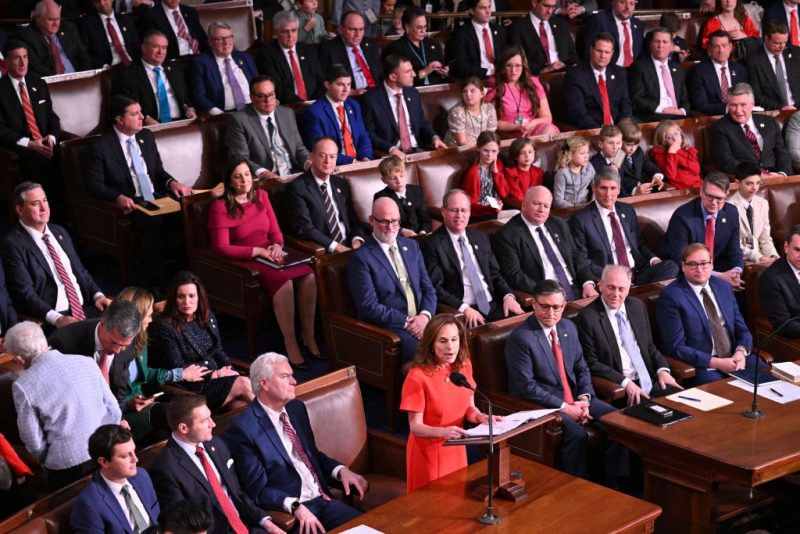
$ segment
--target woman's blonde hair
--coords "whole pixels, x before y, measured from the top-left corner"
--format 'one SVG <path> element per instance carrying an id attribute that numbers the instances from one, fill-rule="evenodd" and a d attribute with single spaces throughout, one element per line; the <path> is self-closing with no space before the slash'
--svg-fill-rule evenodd
<path id="1" fill-rule="evenodd" d="M 685 135 L 679 125 L 674 120 L 665 119 L 658 124 L 653 135 L 653 146 L 661 148 L 667 148 L 666 142 L 667 132 L 673 127 L 677 128 L 681 135 L 681 148 L 684 148 L 688 146 Z"/>
<path id="2" fill-rule="evenodd" d="M 152 293 L 145 289 L 133 286 L 130 286 L 123 289 L 117 296 L 117 300 L 132 302 L 136 307 L 142 320 L 144 320 L 154 303 L 154 297 Z M 146 347 L 148 338 L 147 333 L 147 329 L 141 328 L 139 334 L 136 336 L 134 348 L 137 355 Z"/>
<path id="3" fill-rule="evenodd" d="M 582 136 L 575 135 L 568 138 L 563 142 L 558 159 L 556 163 L 556 170 L 563 168 L 568 167 L 573 154 L 581 147 L 589 145 L 589 141 Z"/>

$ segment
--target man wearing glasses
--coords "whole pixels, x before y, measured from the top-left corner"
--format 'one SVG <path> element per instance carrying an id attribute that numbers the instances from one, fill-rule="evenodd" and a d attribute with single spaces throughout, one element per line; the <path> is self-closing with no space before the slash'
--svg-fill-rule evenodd
<path id="1" fill-rule="evenodd" d="M 709 251 L 713 261 L 713 275 L 727 282 L 735 289 L 744 289 L 744 282 L 741 276 L 744 265 L 743 253 L 739 241 L 739 219 L 736 207 L 726 202 L 730 183 L 726 175 L 719 172 L 712 172 L 706 176 L 700 189 L 700 195 L 677 209 L 671 217 L 664 241 L 664 256 L 679 264 L 687 246 L 692 243 L 703 243 Z"/>
<path id="2" fill-rule="evenodd" d="M 726 374 L 755 364 L 755 358 L 749 355 L 753 340 L 740 312 L 731 286 L 712 276 L 713 265 L 708 248 L 701 243 L 693 243 L 684 248 L 682 255 L 682 265 L 683 277 L 677 279 L 661 291 L 656 307 L 656 314 L 659 326 L 662 352 L 696 367 L 695 386 L 725 378 Z"/>
<path id="3" fill-rule="evenodd" d="M 320 44 L 320 61 L 324 72 L 328 72 L 330 67 L 335 64 L 343 64 L 349 69 L 353 79 L 354 96 L 374 87 L 382 80 L 383 74 L 380 49 L 375 41 L 365 36 L 365 15 L 359 12 L 350 11 L 343 14 L 338 30 L 340 35 L 333 39 L 325 41 Z"/>

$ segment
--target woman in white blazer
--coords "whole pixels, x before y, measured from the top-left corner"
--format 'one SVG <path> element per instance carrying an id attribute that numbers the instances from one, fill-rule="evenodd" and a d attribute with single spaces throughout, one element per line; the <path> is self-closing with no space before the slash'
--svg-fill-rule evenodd
<path id="1" fill-rule="evenodd" d="M 736 170 L 736 176 L 739 186 L 738 191 L 732 195 L 728 201 L 737 208 L 739 214 L 740 236 L 740 243 L 746 263 L 770 265 L 779 257 L 771 236 L 769 217 L 769 205 L 766 199 L 756 195 L 763 183 L 758 165 L 750 163 L 741 163 Z M 748 206 L 752 211 L 752 215 L 748 215 Z"/>

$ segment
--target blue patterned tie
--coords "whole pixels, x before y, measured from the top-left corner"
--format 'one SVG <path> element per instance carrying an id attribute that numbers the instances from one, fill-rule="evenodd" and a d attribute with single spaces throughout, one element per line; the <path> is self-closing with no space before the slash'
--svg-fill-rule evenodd
<path id="1" fill-rule="evenodd" d="M 575 300 L 574 292 L 565 271 L 554 250 L 547 239 L 541 227 L 537 227 L 536 230 L 539 236 L 546 255 L 554 270 L 558 281 L 562 286 L 566 293 L 567 301 Z"/>
<path id="2" fill-rule="evenodd" d="M 460 236 L 458 240 L 468 278 L 475 294 L 478 308 L 483 315 L 488 315 L 490 308 L 489 302 L 475 264 L 473 261 L 466 243 L 464 236 Z"/>
<path id="3" fill-rule="evenodd" d="M 636 342 L 624 312 L 617 310 L 616 315 L 622 345 L 628 354 L 639 378 L 640 386 L 648 395 L 652 388 L 652 382 L 638 346 Z"/>
<path id="4" fill-rule="evenodd" d="M 161 67 L 154 67 L 153 69 L 157 77 L 157 93 L 158 99 L 159 121 L 161 123 L 167 123 L 171 121 L 171 116 L 169 102 L 166 87 L 161 73 L 162 69 Z"/>
<path id="5" fill-rule="evenodd" d="M 154 196 L 150 181 L 146 171 L 138 149 L 134 137 L 129 137 L 128 142 L 130 155 L 139 184 L 142 196 L 147 201 L 154 201 Z"/>

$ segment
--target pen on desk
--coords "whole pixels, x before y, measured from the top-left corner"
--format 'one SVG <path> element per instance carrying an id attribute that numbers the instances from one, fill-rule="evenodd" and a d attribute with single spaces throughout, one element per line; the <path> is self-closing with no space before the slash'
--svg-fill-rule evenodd
<path id="1" fill-rule="evenodd" d="M 695 402 L 702 402 L 701 399 L 691 397 L 680 395 L 678 395 L 678 398 Z"/>
<path id="2" fill-rule="evenodd" d="M 773 388 L 770 388 L 770 391 L 776 395 L 780 397 L 784 397 L 784 395 L 780 392 L 777 390 Z"/>

